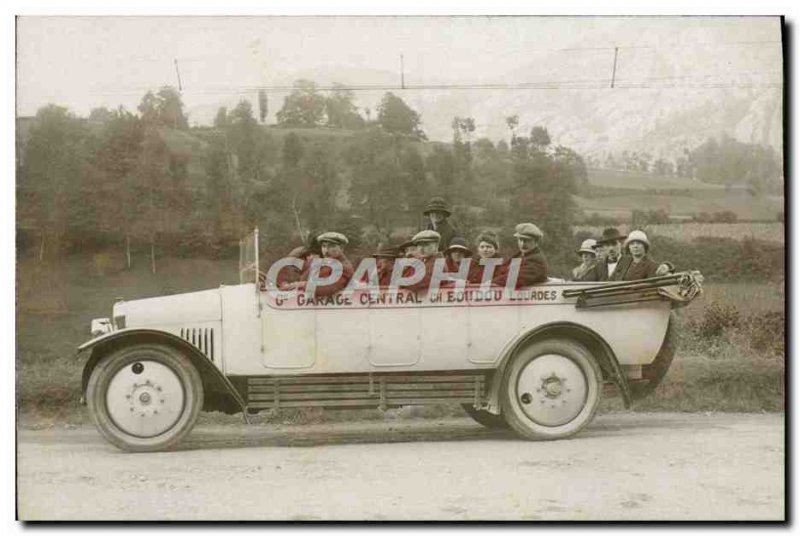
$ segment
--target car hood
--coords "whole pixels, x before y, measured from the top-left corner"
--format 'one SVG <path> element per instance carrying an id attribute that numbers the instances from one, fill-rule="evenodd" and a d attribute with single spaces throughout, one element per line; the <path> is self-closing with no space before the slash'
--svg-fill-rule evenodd
<path id="1" fill-rule="evenodd" d="M 219 289 L 128 301 L 118 301 L 113 308 L 114 323 L 118 329 L 140 327 L 162 327 L 168 325 L 220 321 L 222 316 L 221 300 Z"/>

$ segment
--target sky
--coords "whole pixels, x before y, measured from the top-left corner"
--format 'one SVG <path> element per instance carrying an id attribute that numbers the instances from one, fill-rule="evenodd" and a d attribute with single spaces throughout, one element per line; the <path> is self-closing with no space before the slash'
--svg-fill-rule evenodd
<path id="1" fill-rule="evenodd" d="M 609 75 L 615 46 L 623 47 L 620 55 L 645 54 L 649 47 L 685 58 L 687 69 L 695 62 L 734 73 L 760 71 L 780 82 L 780 27 L 778 18 L 703 17 L 327 17 L 21 17 L 17 25 L 17 115 L 28 116 L 47 103 L 57 103 L 82 116 L 97 106 L 135 108 L 146 91 L 165 85 L 177 86 L 176 59 L 191 124 L 209 123 L 219 105 L 233 106 L 243 96 L 255 103 L 256 87 L 287 84 L 303 75 L 325 84 L 337 81 L 352 84 L 398 84 L 402 54 L 406 84 L 477 84 L 575 80 L 585 76 L 585 61 L 571 61 L 579 57 L 598 67 L 592 77 Z M 748 59 L 748 53 L 771 46 L 778 60 L 768 65 Z M 555 65 L 540 76 L 523 69 L 541 57 L 552 58 Z M 360 93 L 361 104 L 375 104 L 382 91 Z M 436 91 L 419 92 L 411 99 L 436 99 Z M 271 100 L 271 117 L 278 110 L 281 99 Z M 649 77 L 659 75 L 657 65 L 649 67 Z"/>

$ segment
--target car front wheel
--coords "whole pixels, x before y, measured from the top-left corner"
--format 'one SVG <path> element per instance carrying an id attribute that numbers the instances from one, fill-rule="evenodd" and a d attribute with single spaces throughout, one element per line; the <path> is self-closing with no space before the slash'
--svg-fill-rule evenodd
<path id="1" fill-rule="evenodd" d="M 599 404 L 602 384 L 602 374 L 592 354 L 583 346 L 573 341 L 560 339 L 538 341 L 522 349 L 513 359 L 505 371 L 501 395 L 502 413 L 511 428 L 526 439 L 558 439 L 568 437 L 578 432 L 592 420 Z"/>
<path id="2" fill-rule="evenodd" d="M 187 357 L 171 347 L 157 344 L 139 344 L 120 349 L 101 361 L 92 372 L 87 387 L 87 401 L 90 412 L 100 432 L 109 442 L 126 451 L 145 452 L 162 450 L 174 446 L 190 432 L 196 421 L 203 404 L 203 389 L 202 380 L 197 370 Z"/>

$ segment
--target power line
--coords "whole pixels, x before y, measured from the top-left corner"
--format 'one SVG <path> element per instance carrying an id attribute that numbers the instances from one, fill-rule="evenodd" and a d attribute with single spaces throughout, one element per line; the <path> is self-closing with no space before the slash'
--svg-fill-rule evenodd
<path id="1" fill-rule="evenodd" d="M 585 79 L 507 83 L 492 83 L 478 84 L 474 83 L 412 84 L 352 84 L 320 85 L 316 86 L 317 91 L 347 90 L 355 92 L 410 91 L 441 91 L 460 90 L 483 91 L 514 90 L 552 90 L 609 89 L 610 78 Z M 636 79 L 618 77 L 614 79 L 614 89 L 704 88 L 744 88 L 751 87 L 776 88 L 783 87 L 783 82 L 776 80 L 760 81 L 712 80 L 725 75 L 678 75 L 680 76 L 647 77 Z M 182 91 L 186 95 L 238 95 L 255 93 L 260 90 L 289 93 L 296 88 L 292 85 L 258 85 L 256 86 L 233 86 L 191 89 Z M 136 95 L 153 89 L 143 87 L 138 89 L 89 93 L 95 96 Z M 671 79 L 677 82 L 670 83 Z"/>

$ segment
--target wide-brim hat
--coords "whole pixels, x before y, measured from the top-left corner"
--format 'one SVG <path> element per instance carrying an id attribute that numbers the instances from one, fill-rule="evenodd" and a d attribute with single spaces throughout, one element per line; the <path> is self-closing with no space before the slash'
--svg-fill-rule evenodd
<path id="1" fill-rule="evenodd" d="M 580 247 L 577 251 L 578 254 L 584 253 L 588 253 L 595 254 L 597 253 L 595 249 L 597 245 L 596 240 L 592 239 L 587 239 L 582 242 Z"/>
<path id="2" fill-rule="evenodd" d="M 344 234 L 336 232 L 326 232 L 316 237 L 317 242 L 320 244 L 327 242 L 343 246 L 348 244 L 349 242 L 347 238 Z"/>
<path id="3" fill-rule="evenodd" d="M 539 227 L 532 223 L 521 223 L 516 226 L 515 229 L 514 237 L 518 238 L 531 239 L 540 239 L 544 237 L 543 232 L 539 228 Z"/>
<path id="4" fill-rule="evenodd" d="M 440 242 L 441 236 L 438 232 L 431 230 L 423 230 L 415 235 L 411 240 L 413 245 L 417 245 L 422 243 L 433 242 Z"/>
<path id="5" fill-rule="evenodd" d="M 607 228 L 603 230 L 602 237 L 597 241 L 597 245 L 602 245 L 619 241 L 623 241 L 627 238 L 624 235 L 620 234 L 619 230 L 615 228 Z"/>
<path id="6" fill-rule="evenodd" d="M 461 237 L 454 237 L 447 248 L 443 253 L 448 254 L 453 251 L 462 251 L 467 257 L 472 256 L 472 252 L 468 247 L 465 239 Z"/>
<path id="7" fill-rule="evenodd" d="M 449 216 L 452 214 L 446 202 L 443 198 L 439 197 L 435 197 L 430 200 L 423 213 L 425 216 L 433 212 L 439 212 Z"/>

